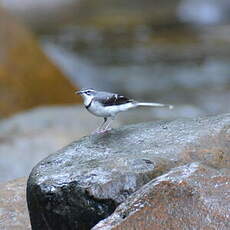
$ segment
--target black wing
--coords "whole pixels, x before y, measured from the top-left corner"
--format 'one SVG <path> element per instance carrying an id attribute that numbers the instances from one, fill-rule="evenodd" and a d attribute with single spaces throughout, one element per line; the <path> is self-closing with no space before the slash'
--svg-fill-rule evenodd
<path id="1" fill-rule="evenodd" d="M 99 101 L 105 106 L 120 105 L 128 103 L 134 101 L 131 99 L 129 99 L 123 96 L 117 94 L 113 94 L 115 95 L 109 96 L 108 97 L 104 99 L 104 98 Z"/>

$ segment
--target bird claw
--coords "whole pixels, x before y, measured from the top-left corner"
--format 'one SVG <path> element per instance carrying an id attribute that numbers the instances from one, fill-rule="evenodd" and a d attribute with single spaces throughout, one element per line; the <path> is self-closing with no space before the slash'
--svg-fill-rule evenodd
<path id="1" fill-rule="evenodd" d="M 100 130 L 96 130 L 92 132 L 92 135 L 97 134 L 101 133 L 100 132 Z"/>
<path id="2" fill-rule="evenodd" d="M 104 133 L 108 132 L 113 128 L 108 128 L 102 131 Z"/>
<path id="3" fill-rule="evenodd" d="M 110 128 L 106 128 L 108 129 L 97 130 L 92 133 L 93 134 L 102 134 L 106 133 L 112 129 Z"/>

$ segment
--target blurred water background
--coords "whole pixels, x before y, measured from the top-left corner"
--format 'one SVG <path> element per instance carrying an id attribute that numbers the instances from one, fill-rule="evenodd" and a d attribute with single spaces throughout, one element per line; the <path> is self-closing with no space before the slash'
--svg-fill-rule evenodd
<path id="1" fill-rule="evenodd" d="M 14 12 L 21 16 L 37 35 L 47 55 L 51 57 L 74 83 L 81 87 L 91 87 L 99 89 L 118 92 L 139 100 L 154 101 L 175 104 L 177 108 L 174 113 L 160 110 L 159 115 L 168 118 L 180 116 L 191 117 L 206 114 L 215 114 L 229 111 L 230 103 L 230 2 L 226 0 L 132 0 L 67 0 L 38 1 L 26 0 L 4 0 L 4 5 Z"/>
<path id="2" fill-rule="evenodd" d="M 61 0 L 1 0 L 0 2 L 12 15 L 16 15 L 33 33 L 46 54 L 63 72 L 66 78 L 70 79 L 76 88 L 87 87 L 92 87 L 96 89 L 116 92 L 141 101 L 152 101 L 176 105 L 174 110 L 141 108 L 120 115 L 117 125 L 148 121 L 156 119 L 172 119 L 184 117 L 192 117 L 230 112 L 230 0 L 224 0 Z M 100 123 L 101 119 L 94 118 L 81 108 L 47 107 L 17 115 L 8 121 L 3 121 L 0 125 L 0 153 L 8 156 L 0 159 L 1 180 L 27 175 L 35 164 L 49 153 L 55 151 L 71 141 L 87 134 Z M 50 86 L 50 92 L 56 92 L 55 87 Z M 64 97 L 61 89 L 58 96 Z M 44 106 L 47 104 L 44 98 Z M 41 95 L 42 91 L 36 92 Z"/>

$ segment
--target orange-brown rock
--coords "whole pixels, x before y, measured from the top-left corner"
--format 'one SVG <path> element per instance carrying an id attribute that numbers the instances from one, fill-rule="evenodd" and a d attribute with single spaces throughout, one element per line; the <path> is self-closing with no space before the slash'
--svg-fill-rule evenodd
<path id="1" fill-rule="evenodd" d="M 25 194 L 26 182 L 26 178 L 22 178 L 3 184 L 0 185 L 0 229 L 3 230 L 27 230 L 31 229 L 29 217 L 26 202 Z"/>
<path id="2" fill-rule="evenodd" d="M 56 104 L 75 103 L 79 100 L 74 94 L 74 87 L 64 76 L 58 69 L 44 54 L 39 47 L 37 42 L 34 38 L 17 20 L 0 8 L 0 116 L 6 116 L 25 109 L 40 105 Z"/>
<path id="3" fill-rule="evenodd" d="M 103 221 L 99 222 L 92 230 L 131 230 L 135 229 L 148 230 L 182 230 L 189 229 L 218 230 L 216 229 L 226 230 L 230 229 L 230 169 L 219 170 L 205 166 L 199 163 L 193 163 L 188 165 L 183 166 L 173 169 L 168 173 L 155 179 L 144 186 L 140 190 L 133 194 L 123 203 L 122 203 L 112 215 Z"/>

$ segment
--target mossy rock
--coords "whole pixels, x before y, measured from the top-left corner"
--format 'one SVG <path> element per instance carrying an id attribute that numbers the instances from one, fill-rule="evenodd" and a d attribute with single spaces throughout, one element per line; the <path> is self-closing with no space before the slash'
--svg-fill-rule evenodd
<path id="1" fill-rule="evenodd" d="M 46 56 L 41 50 L 36 40 L 30 32 L 13 17 L 0 8 L 0 117 L 7 116 L 17 112 L 23 110 L 40 105 L 77 103 L 79 100 L 74 93 L 75 88 L 63 74 Z"/>

